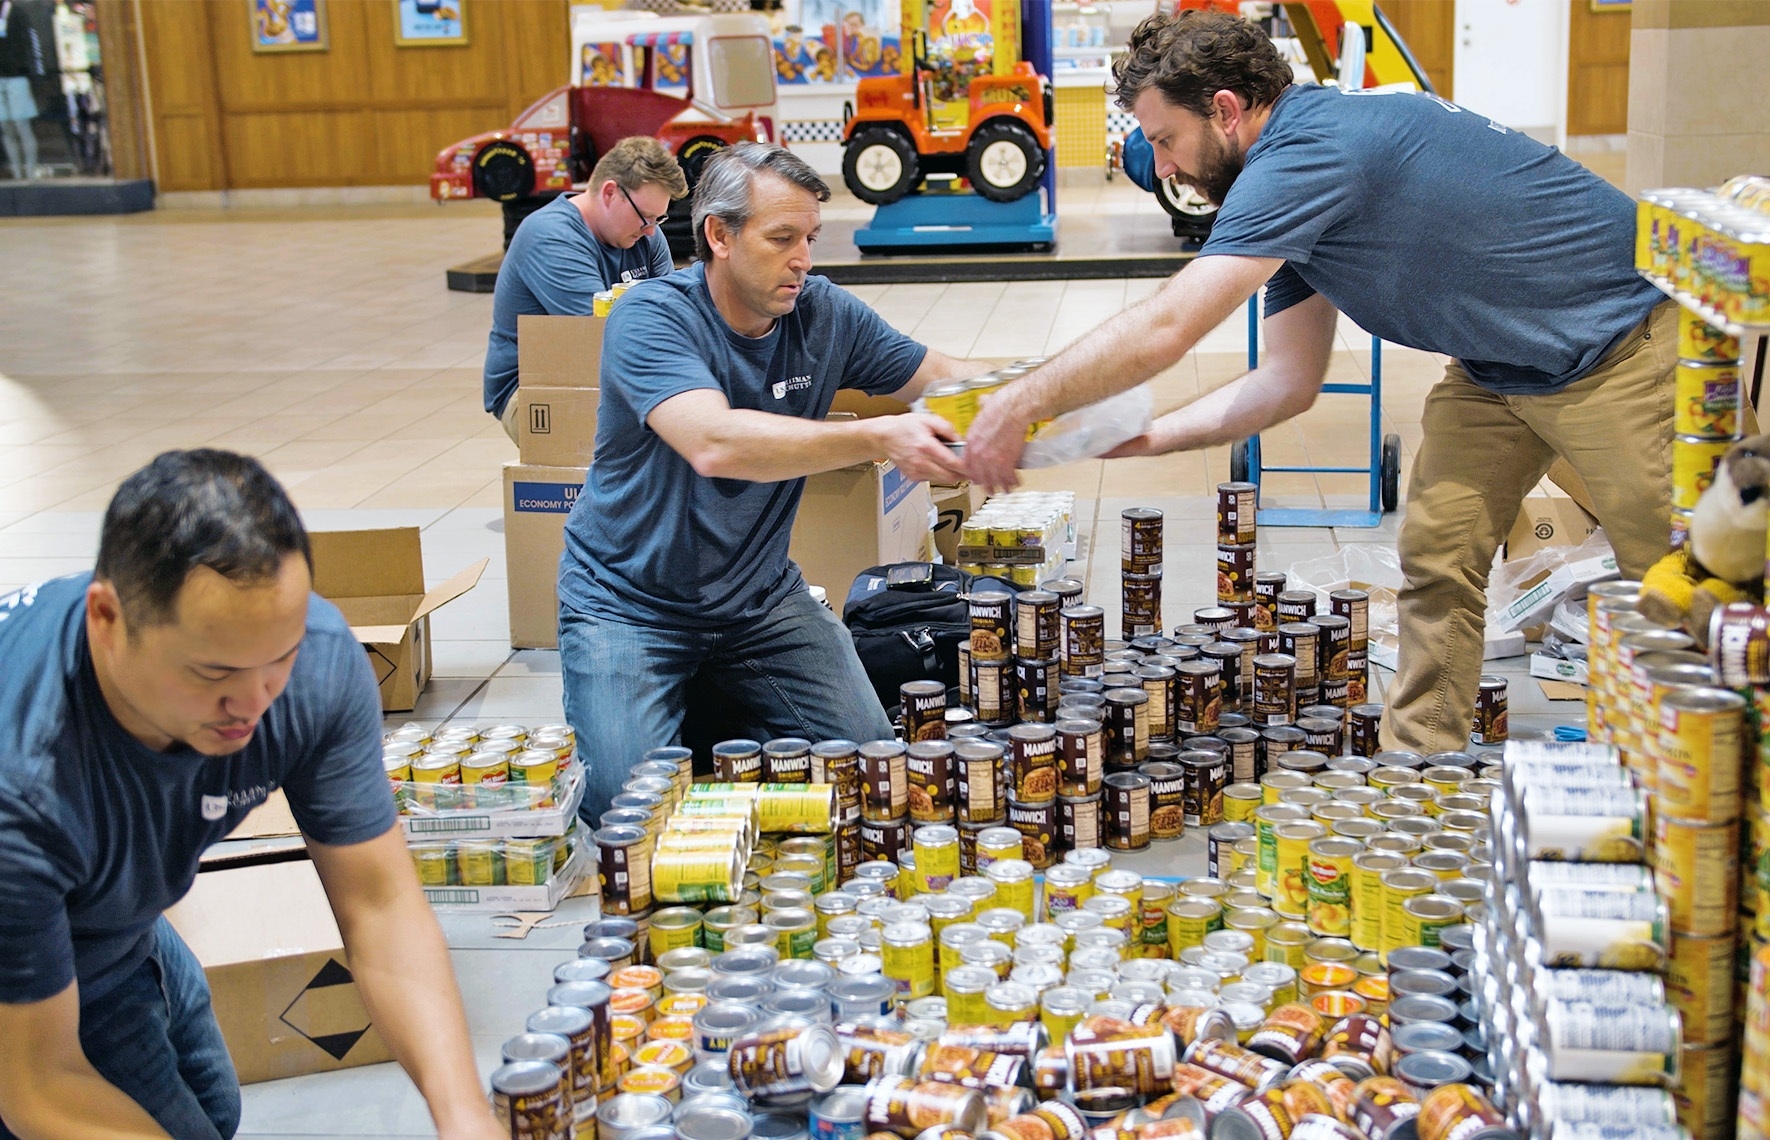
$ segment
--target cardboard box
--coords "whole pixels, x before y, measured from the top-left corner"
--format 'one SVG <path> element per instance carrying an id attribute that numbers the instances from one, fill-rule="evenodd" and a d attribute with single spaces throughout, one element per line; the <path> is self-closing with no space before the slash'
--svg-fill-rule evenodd
<path id="1" fill-rule="evenodd" d="M 968 482 L 955 485 L 931 484 L 930 491 L 936 514 L 933 535 L 934 544 L 942 562 L 948 565 L 956 565 L 960 530 L 966 520 L 979 509 L 987 497 L 979 487 Z"/>
<path id="2" fill-rule="evenodd" d="M 590 316 L 518 315 L 518 374 L 520 387 L 596 388 L 599 384 L 600 362 L 606 317 Z"/>
<path id="3" fill-rule="evenodd" d="M 565 523 L 587 476 L 587 466 L 543 466 L 509 462 L 504 467 L 503 502 L 512 648 L 557 648 L 558 621 L 557 581 Z"/>
<path id="4" fill-rule="evenodd" d="M 1575 500 L 1545 483 L 1532 492 L 1524 501 L 1514 526 L 1508 534 L 1505 545 L 1505 558 L 1509 561 L 1519 560 L 1550 546 L 1578 546 L 1599 527 L 1598 521 Z"/>
<path id="5" fill-rule="evenodd" d="M 875 462 L 808 477 L 791 537 L 790 554 L 808 583 L 823 587 L 833 608 L 840 614 L 850 587 L 860 572 L 870 567 L 908 561 L 930 561 L 933 553 L 932 500 L 928 484 L 909 480 L 890 462 Z"/>
<path id="6" fill-rule="evenodd" d="M 411 711 L 432 674 L 428 614 L 474 588 L 490 560 L 485 558 L 433 589 L 426 591 L 418 527 L 311 533 L 315 591 L 338 606 L 369 655 L 381 692 L 384 711 Z"/>
<path id="7" fill-rule="evenodd" d="M 514 396 L 518 403 L 516 422 L 521 463 L 530 465 L 575 467 L 589 465 L 593 455 L 600 389 L 549 387 L 522 385 Z"/>
<path id="8" fill-rule="evenodd" d="M 213 996 L 215 1013 L 241 1082 L 249 1083 L 389 1061 L 393 1056 L 372 1025 L 346 963 L 341 937 L 313 863 L 301 861 L 202 872 L 185 898 L 166 913 L 169 920 L 203 965 Z"/>

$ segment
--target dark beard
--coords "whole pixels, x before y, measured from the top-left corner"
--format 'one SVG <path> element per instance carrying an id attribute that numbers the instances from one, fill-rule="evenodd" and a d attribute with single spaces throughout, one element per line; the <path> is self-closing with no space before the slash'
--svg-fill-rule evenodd
<path id="1" fill-rule="evenodd" d="M 1244 157 L 1234 145 L 1220 140 L 1214 135 L 1208 135 L 1210 153 L 1200 157 L 1202 169 L 1194 175 L 1187 175 L 1186 179 L 1193 188 L 1219 208 L 1224 204 L 1227 195 L 1244 166 Z"/>

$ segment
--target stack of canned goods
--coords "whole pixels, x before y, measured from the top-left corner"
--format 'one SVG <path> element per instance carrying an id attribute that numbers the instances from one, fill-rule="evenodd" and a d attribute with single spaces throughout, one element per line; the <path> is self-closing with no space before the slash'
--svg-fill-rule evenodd
<path id="1" fill-rule="evenodd" d="M 1190 918 L 1178 946 L 1200 937 L 1199 918 L 1254 937 L 1257 956 L 1303 968 L 1368 963 L 1362 974 L 1379 975 L 1382 958 L 1405 946 L 1439 947 L 1443 929 L 1479 918 L 1490 861 L 1487 801 L 1498 788 L 1498 769 L 1463 751 L 1424 756 L 1400 751 L 1383 752 L 1371 759 L 1298 749 L 1283 754 L 1260 781 L 1230 786 L 1225 796 L 1229 819 L 1208 831 L 1207 872 L 1222 879 L 1228 888 L 1175 906 Z M 1367 1004 L 1387 998 L 1382 985 L 1347 971 L 1344 985 Z M 1182 884 L 1182 891 L 1202 891 L 1208 879 Z"/>
<path id="2" fill-rule="evenodd" d="M 1731 1131 L 1734 1109 L 1731 1078 L 1733 1003 L 1731 944 L 1674 934 L 1671 916 L 1682 904 L 1661 897 L 1643 860 L 1650 838 L 1646 792 L 1635 786 L 1616 749 L 1606 745 L 1509 742 L 1500 793 L 1491 800 L 1495 864 L 1485 922 L 1476 929 L 1476 1002 L 1496 1083 L 1496 1100 L 1513 1124 L 1535 1137 L 1557 1136 L 1564 1120 L 1604 1121 L 1637 1137 L 1722 1137 Z"/>
<path id="3" fill-rule="evenodd" d="M 575 762 L 575 739 L 569 726 L 451 725 L 433 729 L 407 724 L 385 735 L 383 743 L 384 769 L 401 815 L 426 817 L 431 835 L 447 835 L 453 826 L 448 817 L 499 813 L 506 817 L 505 835 L 499 838 L 414 838 L 409 846 L 423 886 L 430 887 L 544 886 L 564 871 L 579 842 L 575 818 L 541 818 L 540 812 L 569 803 L 582 779 Z M 458 824 L 461 831 L 479 830 L 484 821 Z M 536 818 L 525 827 L 522 813 L 535 813 Z"/>
<path id="4" fill-rule="evenodd" d="M 992 496 L 960 526 L 958 568 L 974 575 L 1002 578 L 1022 587 L 1030 587 L 1059 574 L 1075 547 L 1075 497 L 1073 492 L 1040 492 L 1022 491 Z"/>
<path id="5" fill-rule="evenodd" d="M 1681 188 L 1644 191 L 1638 207 L 1636 265 L 1643 273 L 1676 292 L 1686 305 L 1698 305 L 1719 320 L 1746 326 L 1770 325 L 1770 301 L 1754 283 L 1770 276 L 1770 216 L 1766 216 L 1766 196 L 1762 177 L 1739 176 L 1715 190 Z"/>
<path id="6" fill-rule="evenodd" d="M 1127 641 L 1157 635 L 1163 627 L 1162 608 L 1162 582 L 1164 551 L 1164 517 L 1161 511 L 1151 508 L 1131 508 L 1121 512 L 1121 638 Z"/>
<path id="7" fill-rule="evenodd" d="M 1671 532 L 1673 549 L 1685 545 L 1696 500 L 1711 483 L 1722 455 L 1742 434 L 1741 406 L 1744 402 L 1739 339 L 1715 328 L 1688 309 L 1681 309 L 1675 382 L 1674 433 L 1672 460 L 1673 476 Z"/>
<path id="8" fill-rule="evenodd" d="M 1047 357 L 1029 357 L 971 379 L 944 382 L 929 387 L 915 403 L 915 410 L 939 416 L 950 424 L 960 439 L 964 439 L 980 408 L 990 395 L 1004 386 L 1031 373 L 1046 362 Z M 1029 426 L 1027 436 L 1028 441 L 1048 420 Z"/>

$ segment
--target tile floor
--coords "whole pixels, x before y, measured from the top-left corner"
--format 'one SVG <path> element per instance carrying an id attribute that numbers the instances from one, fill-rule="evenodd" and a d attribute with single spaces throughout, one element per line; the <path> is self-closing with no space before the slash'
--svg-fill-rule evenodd
<path id="1" fill-rule="evenodd" d="M 0 220 L 0 590 L 91 566 L 101 512 L 119 479 L 166 447 L 221 446 L 257 454 L 288 487 L 312 528 L 420 526 L 428 575 L 437 582 L 478 557 L 492 558 L 481 586 L 434 616 L 436 677 L 412 714 L 389 719 L 557 721 L 561 714 L 557 654 L 508 650 L 499 466 L 516 452 L 480 405 L 480 373 L 491 298 L 446 291 L 443 269 L 496 248 L 497 215 L 476 205 L 163 212 L 116 219 Z M 1160 281 L 1098 281 L 869 286 L 854 290 L 897 328 L 955 356 L 998 357 L 1053 353 L 1098 322 L 1152 295 Z M 1226 448 L 1175 457 L 1080 464 L 1031 474 L 1030 485 L 1075 490 L 1090 589 L 1113 610 L 1117 512 L 1130 505 L 1162 507 L 1169 516 L 1168 624 L 1213 600 L 1213 487 L 1229 473 Z M 420 1100 L 397 1070 L 385 1066 L 248 1087 L 243 1136 L 423 1136 L 429 1125 Z M 541 998 L 552 964 L 570 955 L 588 904 L 575 899 L 559 911 L 564 924 L 509 943 L 481 916 L 445 918 L 482 1065 Z M 1264 436 L 1267 462 L 1363 463 L 1367 411 L 1359 398 L 1326 396 L 1307 415 Z M 1246 319 L 1238 315 L 1155 382 L 1159 408 L 1176 406 L 1245 369 Z M 1417 442 L 1421 398 L 1442 367 L 1431 355 L 1384 345 L 1383 430 L 1401 433 L 1405 467 Z M 1260 536 L 1260 564 L 1280 568 L 1357 543 L 1393 543 L 1394 518 L 1375 530 L 1265 529 Z M 1361 478 L 1274 474 L 1265 485 L 1268 506 L 1362 505 Z M 1069 207 L 1112 212 L 1127 225 L 1166 226 L 1152 202 L 1121 183 L 1066 195 Z M 1522 676 L 1522 662 L 1510 662 L 1515 732 L 1579 719 L 1576 705 L 1550 705 Z M 1361 379 L 1370 369 L 1370 338 L 1343 321 L 1332 377 Z M 1194 839 L 1137 860 L 1150 870 L 1202 874 L 1202 844 Z M 831 213 L 862 207 L 838 200 Z"/>

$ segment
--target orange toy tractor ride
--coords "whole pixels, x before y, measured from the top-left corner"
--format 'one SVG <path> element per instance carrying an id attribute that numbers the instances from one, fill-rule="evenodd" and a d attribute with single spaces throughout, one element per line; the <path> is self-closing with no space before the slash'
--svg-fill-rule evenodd
<path id="1" fill-rule="evenodd" d="M 1038 189 L 1052 144 L 1053 98 L 1049 80 L 1039 75 L 1030 63 L 1019 62 L 1006 74 L 969 74 L 965 65 L 927 58 L 925 36 L 917 34 L 914 73 L 861 79 L 844 128 L 843 181 L 858 199 L 873 205 L 888 205 L 915 191 L 930 174 L 963 176 L 980 196 L 995 202 L 1012 202 Z"/>

